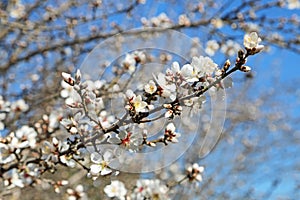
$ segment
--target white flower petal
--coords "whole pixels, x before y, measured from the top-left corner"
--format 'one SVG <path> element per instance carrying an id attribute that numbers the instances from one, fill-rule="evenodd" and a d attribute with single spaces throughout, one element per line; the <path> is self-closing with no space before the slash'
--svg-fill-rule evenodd
<path id="1" fill-rule="evenodd" d="M 96 175 L 100 173 L 99 172 L 103 169 L 102 168 L 101 166 L 97 164 L 94 164 L 90 166 L 90 172 L 92 175 Z"/>
<path id="2" fill-rule="evenodd" d="M 112 170 L 106 167 L 107 168 L 105 168 L 101 170 L 101 174 L 102 176 L 110 174 L 112 171 Z"/>

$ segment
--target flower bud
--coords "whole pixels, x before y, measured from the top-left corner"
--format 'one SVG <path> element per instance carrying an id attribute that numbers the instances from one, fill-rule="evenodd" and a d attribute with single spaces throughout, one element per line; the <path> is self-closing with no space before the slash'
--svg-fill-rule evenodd
<path id="1" fill-rule="evenodd" d="M 168 109 L 172 108 L 172 105 L 170 104 L 163 104 L 163 107 Z"/>
<path id="2" fill-rule="evenodd" d="M 71 76 L 69 73 L 62 72 L 62 76 L 65 82 L 72 86 L 74 86 L 75 82 L 75 81 Z"/>
<path id="3" fill-rule="evenodd" d="M 81 80 L 81 73 L 79 69 L 77 69 L 75 77 L 76 83 L 79 84 Z"/>
<path id="4" fill-rule="evenodd" d="M 223 68 L 225 72 L 228 70 L 231 64 L 229 60 L 228 58 L 224 64 Z"/>
<path id="5" fill-rule="evenodd" d="M 241 66 L 240 71 L 247 72 L 251 71 L 251 68 L 248 66 Z"/>
<path id="6" fill-rule="evenodd" d="M 243 59 L 244 55 L 244 52 L 241 50 L 239 50 L 238 53 L 238 58 Z"/>

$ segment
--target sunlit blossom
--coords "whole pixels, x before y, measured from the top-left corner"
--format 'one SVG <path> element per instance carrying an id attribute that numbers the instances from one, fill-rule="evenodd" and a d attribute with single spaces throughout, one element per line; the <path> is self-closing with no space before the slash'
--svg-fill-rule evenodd
<path id="1" fill-rule="evenodd" d="M 113 156 L 112 152 L 108 151 L 106 151 L 102 156 L 98 153 L 97 152 L 93 152 L 91 155 L 91 160 L 94 164 L 93 163 L 90 167 L 90 174 L 93 176 L 98 176 L 99 174 L 103 176 L 104 175 L 110 174 L 112 171 L 108 166 L 111 161 L 113 157 Z"/>
<path id="2" fill-rule="evenodd" d="M 22 148 L 29 147 L 34 148 L 36 144 L 37 134 L 35 130 L 33 128 L 26 125 L 23 126 L 14 133 L 16 134 L 12 133 L 12 136 L 13 134 L 12 140 L 10 144 L 11 147 L 16 148 Z"/>
<path id="3" fill-rule="evenodd" d="M 180 138 L 180 134 L 176 132 L 175 133 L 175 129 L 176 129 L 174 124 L 173 123 L 169 123 L 165 129 L 165 131 L 164 135 L 166 140 L 171 142 L 173 143 L 177 143 L 178 141 L 179 136 Z"/>
<path id="4" fill-rule="evenodd" d="M 68 196 L 68 200 L 78 200 L 78 199 L 82 200 L 86 200 L 88 199 L 86 193 L 85 194 L 83 185 L 80 184 L 76 186 L 75 189 L 68 188 L 66 192 L 67 192 Z"/>
<path id="5" fill-rule="evenodd" d="M 204 172 L 204 168 L 203 166 L 199 166 L 199 164 L 198 163 L 194 163 L 192 166 L 188 166 L 187 169 L 186 169 L 189 180 L 190 181 L 195 181 L 202 182 L 203 178 L 202 177 L 202 173 Z"/>
<path id="6" fill-rule="evenodd" d="M 110 185 L 105 186 L 104 191 L 108 197 L 113 198 L 115 197 L 116 198 L 120 200 L 125 200 L 125 196 L 127 192 L 127 188 L 126 190 L 124 183 L 120 181 L 116 180 L 113 180 Z"/>
<path id="7" fill-rule="evenodd" d="M 300 1 L 298 0 L 287 0 L 287 5 L 288 9 L 300 9 Z"/>
<path id="8" fill-rule="evenodd" d="M 226 43 L 221 45 L 221 52 L 224 53 L 229 56 L 233 56 L 236 55 L 236 54 L 240 49 L 241 48 L 239 44 L 232 40 L 227 40 Z"/>
<path id="9" fill-rule="evenodd" d="M 127 70 L 128 70 L 129 73 L 133 73 L 135 71 L 136 67 L 136 61 L 134 55 L 130 54 L 126 54 L 125 58 L 122 63 L 123 67 Z"/>
<path id="10" fill-rule="evenodd" d="M 155 82 L 152 80 L 150 80 L 149 83 L 144 86 L 144 89 L 146 93 L 152 94 L 156 92 L 157 88 Z"/>
<path id="11" fill-rule="evenodd" d="M 159 73 L 157 77 L 155 76 L 153 76 L 155 80 L 160 87 L 160 95 L 163 97 L 170 98 L 171 100 L 175 100 L 176 98 L 176 85 L 173 83 L 171 83 L 167 82 L 165 74 Z"/>
<path id="12" fill-rule="evenodd" d="M 114 137 L 110 137 L 108 140 L 109 143 L 114 144 L 120 145 L 131 152 L 136 152 L 141 144 L 142 142 L 142 136 L 133 128 L 130 129 L 132 130 L 126 130 L 126 128 L 123 128 L 122 126 L 122 128 L 118 134 Z"/>
<path id="13" fill-rule="evenodd" d="M 166 200 L 170 199 L 168 195 L 169 190 L 167 186 L 160 181 L 161 180 L 156 179 L 150 180 L 152 179 L 139 179 L 141 180 L 137 180 L 135 189 L 131 195 L 131 198 L 134 199 L 138 200 L 149 199 Z"/>
<path id="14" fill-rule="evenodd" d="M 18 111 L 22 112 L 26 112 L 29 108 L 28 103 L 27 105 L 24 99 L 20 99 L 14 102 L 12 102 L 11 107 L 12 110 L 16 112 Z"/>
<path id="15" fill-rule="evenodd" d="M 244 37 L 244 45 L 246 49 L 253 50 L 253 48 L 255 52 L 258 52 L 263 49 L 264 46 L 263 45 L 259 45 L 259 44 L 261 41 L 261 39 L 256 32 L 251 32 L 250 34 L 246 34 Z"/>
<path id="16" fill-rule="evenodd" d="M 205 53 L 207 53 L 207 55 L 212 56 L 213 56 L 218 49 L 219 49 L 219 45 L 216 40 L 209 40 L 206 44 Z"/>

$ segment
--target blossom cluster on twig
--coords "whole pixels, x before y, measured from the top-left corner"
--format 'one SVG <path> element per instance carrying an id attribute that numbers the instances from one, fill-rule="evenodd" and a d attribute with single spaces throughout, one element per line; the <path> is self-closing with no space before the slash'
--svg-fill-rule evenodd
<path id="1" fill-rule="evenodd" d="M 232 86 L 231 81 L 225 81 L 228 76 L 236 71 L 249 72 L 251 68 L 245 65 L 249 56 L 259 53 L 264 47 L 260 44 L 261 40 L 255 31 L 245 35 L 244 40 L 245 51 L 240 50 L 233 67 L 228 59 L 220 68 L 211 58 L 202 56 L 194 57 L 191 63 L 180 66 L 179 62 L 175 62 L 163 73 L 153 74 L 153 78 L 143 85 L 142 90 L 134 90 L 120 91 L 120 87 L 102 80 L 92 81 L 83 79 L 79 69 L 74 76 L 66 72 L 62 73 L 64 88 L 61 94 L 66 100 L 67 105 L 73 114 L 66 117 L 59 116 L 53 117 L 43 115 L 43 119 L 32 127 L 24 126 L 20 129 L 0 138 L 0 173 L 6 187 L 22 187 L 46 182 L 50 184 L 59 192 L 59 188 L 67 184 L 67 181 L 57 182 L 42 179 L 42 175 L 47 171 L 55 172 L 57 165 L 74 168 L 78 166 L 86 170 L 88 176 L 95 180 L 102 176 L 117 174 L 110 166 L 110 162 L 121 158 L 114 149 L 100 149 L 98 144 L 110 144 L 132 152 L 139 152 L 146 146 L 154 148 L 159 144 L 168 145 L 176 145 L 184 133 L 180 133 L 175 122 L 176 117 L 181 115 L 184 109 L 193 109 L 197 111 L 205 102 L 205 93 L 209 90 L 213 92 Z M 187 168 L 184 178 L 171 186 L 158 180 L 139 179 L 132 191 L 128 193 L 124 184 L 119 181 L 114 181 L 103 189 L 108 197 L 122 199 L 130 198 L 139 199 L 158 197 L 158 199 L 168 199 L 168 192 L 175 185 L 187 180 L 191 182 L 201 182 L 204 168 L 196 163 Z M 142 52 L 136 51 L 135 52 L 127 54 L 119 69 L 115 71 L 117 75 L 128 74 L 132 76 L 140 64 L 145 62 L 146 55 Z M 124 116 L 118 117 L 106 109 L 107 100 L 104 93 L 121 93 L 125 105 L 121 105 L 124 111 Z M 21 100 L 14 103 L 5 102 L 1 97 L 0 102 L 1 120 L 5 120 L 10 111 L 19 112 L 26 112 L 27 108 L 25 102 Z M 40 134 L 46 129 L 51 132 L 59 126 L 59 122 L 71 136 L 64 142 L 53 136 L 51 141 L 42 141 Z M 143 128 L 143 124 L 151 123 L 165 118 L 168 122 L 158 136 L 149 138 L 147 129 Z M 71 196 L 85 196 L 82 185 L 66 191 Z M 92 146 L 94 152 L 89 153 L 85 150 L 88 146 Z M 31 157 L 25 156 L 24 151 L 31 151 Z"/>

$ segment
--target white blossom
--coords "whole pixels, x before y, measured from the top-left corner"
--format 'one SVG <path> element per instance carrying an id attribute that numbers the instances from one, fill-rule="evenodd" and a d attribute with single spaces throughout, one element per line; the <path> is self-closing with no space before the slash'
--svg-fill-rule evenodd
<path id="1" fill-rule="evenodd" d="M 62 89 L 63 88 L 60 92 L 60 96 L 65 99 L 65 103 L 68 105 L 72 105 L 75 104 L 75 103 L 80 101 L 80 96 L 75 92 L 74 87 L 67 83 L 63 80 L 61 82 Z"/>
<path id="2" fill-rule="evenodd" d="M 42 155 L 41 159 L 52 162 L 58 162 L 58 157 L 57 153 L 59 144 L 59 142 L 55 137 L 53 138 L 52 139 L 52 143 L 51 143 L 48 141 L 44 141 L 41 149 L 42 151 Z"/>
<path id="3" fill-rule="evenodd" d="M 88 199 L 86 193 L 84 191 L 84 187 L 80 184 L 76 186 L 75 189 L 68 188 L 67 191 L 68 196 L 68 200 L 78 200 L 78 199 L 82 200 L 86 200 Z"/>
<path id="4" fill-rule="evenodd" d="M 144 63 L 146 60 L 146 54 L 142 51 L 134 51 L 132 54 L 134 57 L 137 63 Z"/>
<path id="5" fill-rule="evenodd" d="M 166 200 L 171 199 L 168 197 L 168 193 L 169 191 L 168 187 L 159 180 L 157 179 L 152 180 L 150 179 L 139 179 L 141 180 L 137 180 L 136 186 L 132 194 L 131 193 L 131 198 L 135 200 L 153 199 L 162 200 Z"/>
<path id="6" fill-rule="evenodd" d="M 5 124 L 1 121 L 4 120 L 5 120 L 6 116 L 6 114 L 4 113 L 0 113 L 0 131 L 3 130 L 4 130 L 5 126 Z"/>
<path id="7" fill-rule="evenodd" d="M 74 78 L 71 76 L 71 74 L 64 72 L 61 73 L 61 74 L 63 78 L 64 81 L 68 84 L 72 86 L 74 86 L 75 82 Z"/>
<path id="8" fill-rule="evenodd" d="M 116 120 L 114 115 L 109 115 L 107 111 L 105 110 L 104 110 L 100 112 L 99 119 L 101 123 L 103 128 L 107 128 L 111 126 L 115 121 Z"/>
<path id="9" fill-rule="evenodd" d="M 60 120 L 62 117 L 62 115 L 60 113 L 56 112 L 52 112 L 49 116 L 49 122 L 48 131 L 51 132 L 55 129 L 59 127 Z"/>
<path id="10" fill-rule="evenodd" d="M 251 32 L 250 34 L 246 34 L 244 37 L 244 44 L 245 48 L 251 50 L 255 48 L 255 49 L 259 50 L 259 51 L 263 49 L 264 46 L 263 45 L 259 45 L 259 44 L 261 41 L 261 39 L 256 32 Z"/>
<path id="11" fill-rule="evenodd" d="M 179 19 L 178 18 L 178 23 L 179 25 L 190 26 L 191 25 L 191 21 L 190 20 L 186 14 L 183 14 L 178 17 Z"/>
<path id="12" fill-rule="evenodd" d="M 225 41 L 227 42 L 221 46 L 221 52 L 227 54 L 229 56 L 234 56 L 240 49 L 241 48 L 240 45 L 232 40 L 227 40 L 229 41 Z"/>
<path id="13" fill-rule="evenodd" d="M 195 70 L 198 70 L 191 65 L 192 64 L 186 64 L 182 67 L 181 71 L 183 76 L 186 80 L 188 82 L 194 82 L 199 80 L 198 75 L 198 71 Z"/>
<path id="14" fill-rule="evenodd" d="M 10 111 L 10 107 L 11 103 L 9 101 L 5 101 L 3 97 L 0 95 L 0 111 L 9 112 Z"/>
<path id="15" fill-rule="evenodd" d="M 114 197 L 120 200 L 125 200 L 125 196 L 127 192 L 127 191 L 123 182 L 117 180 L 113 180 L 110 185 L 105 186 L 104 191 L 108 197 L 112 198 Z"/>
<path id="16" fill-rule="evenodd" d="M 12 153 L 8 145 L 1 143 L 0 144 L 0 164 L 5 164 L 11 162 L 16 159 L 15 155 Z"/>
<path id="17" fill-rule="evenodd" d="M 172 25 L 172 21 L 171 20 L 166 14 L 167 13 L 160 13 L 162 14 L 157 15 L 159 16 L 153 17 L 149 20 L 145 19 L 147 18 L 142 18 L 141 20 L 144 26 L 161 27 L 162 27 L 166 28 L 171 26 Z"/>
<path id="18" fill-rule="evenodd" d="M 287 0 L 287 5 L 288 9 L 300 9 L 300 1 L 298 0 Z"/>
<path id="19" fill-rule="evenodd" d="M 72 155 L 68 155 L 66 154 L 64 155 L 63 155 L 59 157 L 61 162 L 72 168 L 74 168 L 76 166 L 76 162 L 74 160 Z"/>
<path id="20" fill-rule="evenodd" d="M 25 99 L 20 99 L 16 101 L 11 104 L 11 109 L 16 112 L 18 111 L 22 112 L 26 112 L 29 108 L 28 104 L 25 104 L 27 103 L 23 100 Z"/>
<path id="21" fill-rule="evenodd" d="M 126 92 L 126 96 L 129 102 L 127 103 L 129 103 L 125 108 L 129 110 L 131 110 L 137 112 L 142 112 L 146 111 L 147 106 L 148 104 L 142 100 L 142 99 L 141 95 L 136 96 L 135 93 L 131 90 L 127 90 Z"/>
<path id="22" fill-rule="evenodd" d="M 163 97 L 170 98 L 173 102 L 176 98 L 176 85 L 173 83 L 171 83 L 167 82 L 165 75 L 159 72 L 158 77 L 153 76 L 158 85 L 162 88 L 160 88 L 161 96 Z"/>
<path id="23" fill-rule="evenodd" d="M 115 144 L 123 146 L 124 148 L 129 150 L 131 152 L 136 152 L 141 144 L 142 142 L 142 138 L 141 134 L 134 130 L 134 127 L 131 131 L 125 129 L 127 128 L 122 127 L 120 131 L 116 136 L 117 137 L 112 137 L 108 139 L 108 142 L 112 144 Z"/>
<path id="24" fill-rule="evenodd" d="M 218 49 L 219 49 L 219 45 L 216 40 L 209 40 L 206 44 L 206 46 L 205 51 L 207 55 L 212 56 L 213 56 Z"/>
<path id="25" fill-rule="evenodd" d="M 130 100 L 131 100 L 136 97 L 135 93 L 131 90 L 127 90 L 126 93 L 126 97 Z"/>
<path id="26" fill-rule="evenodd" d="M 10 102 L 4 100 L 4 99 L 0 94 L 0 131 L 3 130 L 4 130 L 5 126 L 6 125 L 2 122 L 6 119 L 8 113 L 9 113 L 11 109 L 10 106 Z M 0 135 L 1 137 L 1 133 Z"/>
<path id="27" fill-rule="evenodd" d="M 149 83 L 144 86 L 144 89 L 146 93 L 152 94 L 156 92 L 157 88 L 155 82 L 152 80 L 150 80 Z"/>
<path id="28" fill-rule="evenodd" d="M 10 186 L 11 188 L 16 187 L 23 188 L 25 186 L 23 181 L 17 169 L 15 168 L 12 169 L 7 172 L 3 174 L 3 177 L 5 181 L 4 182 L 4 186 Z"/>
<path id="29" fill-rule="evenodd" d="M 180 134 L 176 132 L 175 133 L 175 129 L 176 129 L 174 124 L 173 123 L 169 123 L 166 127 L 165 129 L 165 133 L 164 133 L 166 140 L 171 142 L 173 143 L 177 143 L 178 141 L 179 136 L 180 138 Z"/>
<path id="30" fill-rule="evenodd" d="M 178 62 L 173 62 L 171 68 L 168 68 L 166 71 L 165 79 L 166 79 L 168 83 L 169 81 L 169 84 L 176 83 L 181 84 L 182 80 L 181 74 L 180 67 Z"/>
<path id="31" fill-rule="evenodd" d="M 200 78 L 205 75 L 211 76 L 213 72 L 217 70 L 217 64 L 215 64 L 211 58 L 207 57 L 199 56 L 201 57 L 193 57 L 192 62 L 191 64 L 187 64 L 183 66 L 181 71 L 182 73 L 182 74 L 188 82 L 193 82 L 199 80 L 199 78 Z"/>
<path id="32" fill-rule="evenodd" d="M 203 166 L 199 166 L 198 163 L 194 163 L 192 166 L 188 166 L 187 169 L 188 177 L 190 181 L 195 181 L 193 180 L 200 182 L 202 182 L 203 178 L 202 177 L 202 173 L 204 172 L 204 168 Z"/>
<path id="33" fill-rule="evenodd" d="M 146 111 L 146 107 L 148 104 L 142 100 L 142 99 L 141 95 L 137 95 L 139 96 L 134 97 L 131 102 L 136 112 L 142 112 Z"/>
<path id="34" fill-rule="evenodd" d="M 14 148 L 22 148 L 29 147 L 34 148 L 36 144 L 36 140 L 37 134 L 35 130 L 33 128 L 26 125 L 25 125 L 18 129 L 15 134 L 13 133 L 11 134 L 15 137 L 12 137 L 12 142 L 11 140 L 10 146 Z"/>
<path id="35" fill-rule="evenodd" d="M 92 162 L 95 163 L 90 166 L 90 174 L 93 176 L 98 176 L 99 174 L 103 176 L 111 173 L 112 171 L 108 166 L 111 161 L 113 157 L 113 156 L 112 152 L 108 151 L 106 151 L 102 156 L 98 153 L 97 152 L 93 152 L 90 157 Z"/>
<path id="36" fill-rule="evenodd" d="M 224 24 L 222 19 L 218 18 L 217 19 L 213 19 L 212 18 L 211 23 L 215 28 L 219 29 L 223 27 L 223 23 Z"/>
<path id="37" fill-rule="evenodd" d="M 134 72 L 136 67 L 136 62 L 135 58 L 133 54 L 126 54 L 124 61 L 123 59 L 122 65 L 130 74 Z"/>
<path id="38" fill-rule="evenodd" d="M 198 71 L 202 72 L 208 75 L 211 75 L 217 68 L 217 64 L 213 62 L 212 58 L 200 56 L 199 58 L 197 57 L 193 57 L 191 65 L 195 68 L 198 68 Z"/>

